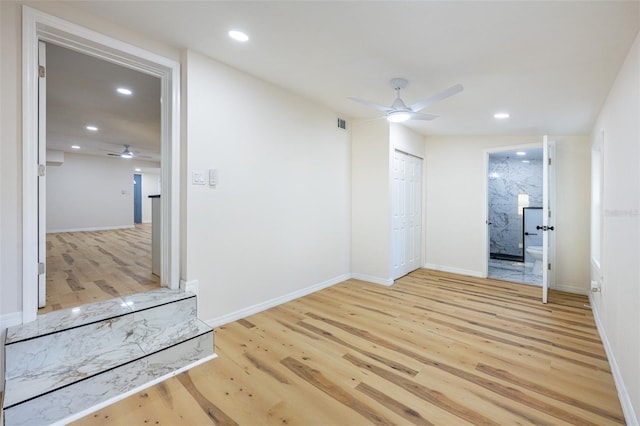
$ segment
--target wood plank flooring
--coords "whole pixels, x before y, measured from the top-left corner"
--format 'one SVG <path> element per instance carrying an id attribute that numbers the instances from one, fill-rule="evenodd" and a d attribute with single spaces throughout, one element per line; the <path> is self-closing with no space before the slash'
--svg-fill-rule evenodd
<path id="1" fill-rule="evenodd" d="M 499 281 L 473 278 L 419 269 L 388 287 L 351 280 L 216 329 L 216 351 L 219 357 L 79 420 L 77 425 L 365 425 L 370 424 L 475 425 L 606 425 L 625 424 L 609 367 L 586 297 L 551 291 L 547 306 L 540 303 L 540 288 Z"/>
<path id="2" fill-rule="evenodd" d="M 138 224 L 133 228 L 128 229 L 84 232 L 72 232 L 47 234 L 47 306 L 38 310 L 39 314 L 109 299 L 147 291 L 160 287 L 160 278 L 151 273 L 151 224 Z"/>

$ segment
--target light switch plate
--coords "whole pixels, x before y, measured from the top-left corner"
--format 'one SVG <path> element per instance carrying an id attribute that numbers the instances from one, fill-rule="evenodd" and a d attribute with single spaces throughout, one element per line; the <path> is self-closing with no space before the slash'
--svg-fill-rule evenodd
<path id="1" fill-rule="evenodd" d="M 217 174 L 217 170 L 215 169 L 209 169 L 209 185 L 210 187 L 214 187 L 217 186 L 217 180 L 218 182 Z"/>
<path id="2" fill-rule="evenodd" d="M 195 185 L 205 185 L 206 181 L 205 172 L 198 171 L 194 171 L 192 174 L 192 184 Z"/>

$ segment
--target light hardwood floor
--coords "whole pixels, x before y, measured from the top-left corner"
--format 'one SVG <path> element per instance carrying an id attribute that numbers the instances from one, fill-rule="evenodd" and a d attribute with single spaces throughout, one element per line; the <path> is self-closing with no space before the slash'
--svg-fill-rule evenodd
<path id="1" fill-rule="evenodd" d="M 216 351 L 219 357 L 77 421 L 81 425 L 259 425 L 263 424 L 328 425 L 402 424 L 433 425 L 506 425 L 525 424 L 548 425 L 601 425 L 625 423 L 610 370 L 586 297 L 551 291 L 547 306 L 540 303 L 540 288 L 498 281 L 472 278 L 419 269 L 388 287 L 351 280 L 216 329 Z"/>
<path id="2" fill-rule="evenodd" d="M 54 233 L 47 235 L 47 305 L 37 312 L 41 314 L 56 310 L 75 307 L 83 304 L 92 303 L 151 290 L 160 286 L 160 279 L 151 273 L 151 224 L 138 224 L 134 228 L 102 231 Z"/>

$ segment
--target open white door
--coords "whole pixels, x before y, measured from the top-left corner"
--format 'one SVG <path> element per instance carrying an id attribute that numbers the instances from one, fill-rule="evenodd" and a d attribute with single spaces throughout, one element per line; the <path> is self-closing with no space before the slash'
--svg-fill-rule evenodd
<path id="1" fill-rule="evenodd" d="M 46 303 L 46 193 L 46 44 L 40 40 L 38 47 L 38 63 L 39 67 L 38 86 L 38 308 L 45 307 Z"/>
<path id="2" fill-rule="evenodd" d="M 548 289 L 553 286 L 555 273 L 553 262 L 555 250 L 554 249 L 555 212 L 555 143 L 548 141 L 546 134 L 543 140 L 543 222 L 542 227 L 537 227 L 542 231 L 543 237 L 542 283 L 542 302 L 547 304 L 548 294 Z"/>

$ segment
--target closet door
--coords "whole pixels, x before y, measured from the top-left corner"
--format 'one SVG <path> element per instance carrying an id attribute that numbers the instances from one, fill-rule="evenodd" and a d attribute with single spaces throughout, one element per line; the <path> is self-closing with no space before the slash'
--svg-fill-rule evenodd
<path id="1" fill-rule="evenodd" d="M 392 278 L 396 279 L 412 271 L 421 267 L 422 259 L 422 159 L 397 150 L 394 151 L 392 175 Z"/>

